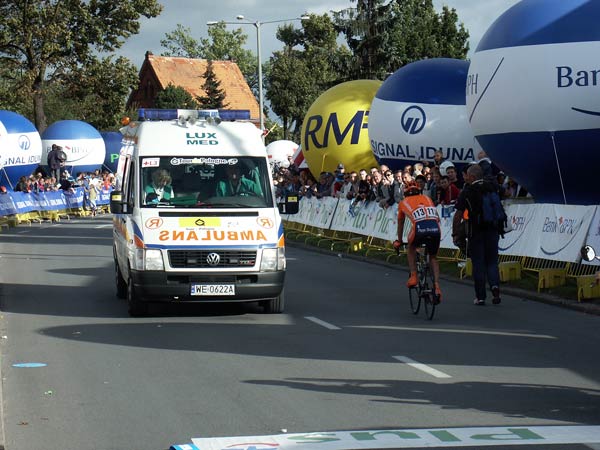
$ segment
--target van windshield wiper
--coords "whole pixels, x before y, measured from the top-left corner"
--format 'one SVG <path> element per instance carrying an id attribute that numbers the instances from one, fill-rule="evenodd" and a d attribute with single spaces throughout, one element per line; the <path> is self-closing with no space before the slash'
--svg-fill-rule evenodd
<path id="1" fill-rule="evenodd" d="M 206 203 L 202 203 L 197 205 L 197 206 L 206 207 L 243 207 L 245 208 L 250 207 L 249 205 L 240 203 L 220 202 L 208 202 Z"/>

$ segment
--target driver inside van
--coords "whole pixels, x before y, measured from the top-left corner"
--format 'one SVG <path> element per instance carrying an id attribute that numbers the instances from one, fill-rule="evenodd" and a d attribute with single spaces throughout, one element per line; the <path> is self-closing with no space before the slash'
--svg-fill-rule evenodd
<path id="1" fill-rule="evenodd" d="M 241 175 L 241 171 L 239 165 L 228 165 L 225 170 L 227 178 L 228 179 L 219 181 L 216 191 L 216 196 L 221 197 L 241 195 L 239 196 L 262 196 L 261 189 L 257 183 Z"/>
<path id="2" fill-rule="evenodd" d="M 152 182 L 145 187 L 146 203 L 150 203 L 164 201 L 168 201 L 174 198 L 174 192 L 171 184 L 172 180 L 168 171 L 164 169 L 158 169 L 152 173 Z"/>

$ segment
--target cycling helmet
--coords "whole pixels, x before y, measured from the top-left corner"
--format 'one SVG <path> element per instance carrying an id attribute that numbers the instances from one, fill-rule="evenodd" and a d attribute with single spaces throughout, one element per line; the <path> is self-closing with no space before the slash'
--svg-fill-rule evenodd
<path id="1" fill-rule="evenodd" d="M 413 195 L 417 195 L 421 193 L 421 191 L 419 187 L 415 181 L 409 181 L 404 187 L 404 195 L 407 196 Z"/>

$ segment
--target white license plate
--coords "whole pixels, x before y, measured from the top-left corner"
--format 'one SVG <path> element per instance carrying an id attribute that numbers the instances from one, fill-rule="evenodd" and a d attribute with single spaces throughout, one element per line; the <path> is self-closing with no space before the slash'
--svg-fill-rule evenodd
<path id="1" fill-rule="evenodd" d="M 235 286 L 231 284 L 191 284 L 191 296 L 217 296 L 221 295 L 226 296 L 231 295 L 235 295 Z"/>

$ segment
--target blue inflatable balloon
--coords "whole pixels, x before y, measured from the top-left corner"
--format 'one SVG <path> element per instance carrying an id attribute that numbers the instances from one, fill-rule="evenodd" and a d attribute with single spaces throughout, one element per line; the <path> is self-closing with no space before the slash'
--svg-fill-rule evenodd
<path id="1" fill-rule="evenodd" d="M 117 132 L 100 132 L 101 135 L 104 141 L 106 149 L 105 159 L 103 165 L 105 169 L 112 173 L 116 173 L 118 162 L 121 146 L 122 139 L 123 137 L 121 133 Z"/>
<path id="2" fill-rule="evenodd" d="M 0 110 L 0 162 L 2 170 L 0 172 L 0 184 L 10 190 L 15 186 L 21 176 L 29 176 L 41 162 L 42 152 L 42 144 L 40 136 L 36 128 L 28 119 L 21 115 L 10 111 Z"/>
<path id="3" fill-rule="evenodd" d="M 578 204 L 597 204 L 600 197 L 600 187 L 583 173 L 589 168 L 600 166 L 600 153 L 596 150 L 600 145 L 600 69 L 597 56 L 600 52 L 600 2 L 587 0 L 552 1 L 542 0 L 524 0 L 509 9 L 494 22 L 482 38 L 473 56 L 466 85 L 469 119 L 475 135 L 485 151 L 506 173 L 528 189 L 538 202 Z"/>
<path id="4" fill-rule="evenodd" d="M 469 65 L 468 61 L 444 58 L 435 58 L 415 62 L 402 67 L 389 77 L 378 90 L 371 106 L 368 128 L 369 138 L 374 155 L 380 164 L 386 164 L 392 169 L 401 169 L 406 165 L 425 160 L 432 161 L 436 151 L 441 150 L 445 158 L 459 167 L 474 160 L 481 149 L 473 134 L 467 118 L 465 88 Z"/>
<path id="5" fill-rule="evenodd" d="M 65 120 L 52 123 L 42 134 L 43 151 L 44 151 L 43 157 L 44 163 L 53 143 L 61 146 L 67 155 L 67 159 L 65 168 L 74 176 L 81 172 L 92 172 L 97 169 L 101 169 L 105 159 L 106 149 L 104 140 L 99 132 L 92 126 L 85 122 L 74 120 Z"/>

